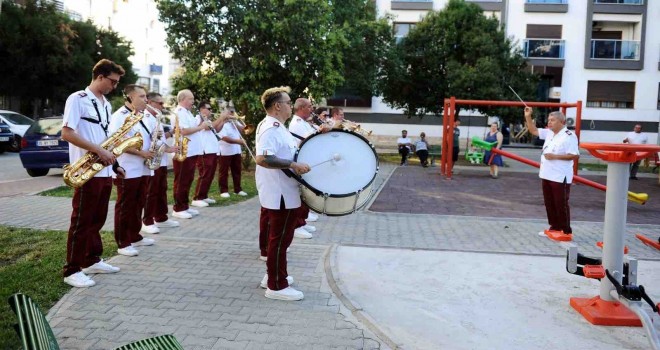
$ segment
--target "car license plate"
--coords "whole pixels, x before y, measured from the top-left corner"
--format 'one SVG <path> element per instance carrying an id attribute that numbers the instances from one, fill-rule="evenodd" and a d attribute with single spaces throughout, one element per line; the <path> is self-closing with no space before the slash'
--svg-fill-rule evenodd
<path id="1" fill-rule="evenodd" d="M 41 140 L 37 141 L 37 146 L 57 146 L 58 144 L 58 140 Z"/>
<path id="2" fill-rule="evenodd" d="M 5 141 L 9 141 L 9 137 L 0 137 L 0 142 Z"/>

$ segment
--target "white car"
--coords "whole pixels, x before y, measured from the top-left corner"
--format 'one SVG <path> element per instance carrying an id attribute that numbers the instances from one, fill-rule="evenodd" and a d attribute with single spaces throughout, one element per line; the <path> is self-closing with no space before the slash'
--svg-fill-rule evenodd
<path id="1" fill-rule="evenodd" d="M 0 110 L 0 121 L 10 126 L 10 131 L 14 134 L 14 138 L 11 143 L 9 149 L 16 152 L 20 151 L 21 145 L 21 140 L 25 133 L 33 122 L 32 119 L 23 115 L 12 111 L 6 110 Z"/>

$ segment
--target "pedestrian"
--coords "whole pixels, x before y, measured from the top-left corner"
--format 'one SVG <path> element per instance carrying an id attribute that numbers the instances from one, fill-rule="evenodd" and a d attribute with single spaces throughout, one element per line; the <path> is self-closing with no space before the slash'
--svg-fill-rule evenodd
<path id="1" fill-rule="evenodd" d="M 75 189 L 72 201 L 72 213 L 67 238 L 66 263 L 63 269 L 64 282 L 74 287 L 90 287 L 96 284 L 87 274 L 102 273 L 116 273 L 121 269 L 102 261 L 103 246 L 100 231 L 106 219 L 112 186 L 112 172 L 108 166 L 116 164 L 116 158 L 111 151 L 100 147 L 100 144 L 108 138 L 111 110 L 111 103 L 104 97 L 116 88 L 125 71 L 121 66 L 107 59 L 102 59 L 92 68 L 92 81 L 86 89 L 73 93 L 67 98 L 63 117 L 62 139 L 68 142 L 70 163 L 74 164 L 88 152 L 96 154 L 105 167 L 80 187 Z M 116 166 L 119 177 L 126 174 L 121 167 Z"/>
<path id="2" fill-rule="evenodd" d="M 529 107 L 525 107 L 524 114 L 527 127 L 531 134 L 537 136 L 544 141 L 541 158 L 539 176 L 542 180 L 542 187 L 547 216 L 550 226 L 549 230 L 571 234 L 569 199 L 570 188 L 573 178 L 573 164 L 579 157 L 578 141 L 576 135 L 565 127 L 565 115 L 559 111 L 551 112 L 548 116 L 548 128 L 538 129 L 531 117 L 533 110 Z"/>
<path id="3" fill-rule="evenodd" d="M 289 96 L 290 88 L 286 87 L 279 87 L 266 90 L 261 97 L 261 101 L 267 116 L 262 120 L 257 128 L 256 143 L 256 159 L 257 167 L 255 175 L 260 204 L 267 216 L 268 228 L 267 255 L 267 272 L 261 282 L 262 287 L 266 287 L 265 298 L 291 301 L 304 299 L 304 294 L 290 286 L 293 282 L 293 278 L 288 275 L 286 249 L 293 239 L 293 233 L 297 221 L 296 216 L 301 203 L 299 184 L 295 179 L 286 174 L 283 170 L 293 172 L 299 175 L 309 172 L 310 168 L 308 164 L 294 162 L 293 157 L 297 142 L 285 126 L 285 122 L 292 116 L 292 102 Z"/>
<path id="4" fill-rule="evenodd" d="M 648 136 L 644 133 L 642 133 L 642 128 L 641 124 L 636 124 L 633 131 L 628 133 L 626 138 L 623 141 L 623 143 L 636 144 L 647 144 L 648 140 Z M 639 166 L 641 162 L 641 159 L 634 162 L 630 164 L 630 179 L 637 180 L 637 174 Z"/>

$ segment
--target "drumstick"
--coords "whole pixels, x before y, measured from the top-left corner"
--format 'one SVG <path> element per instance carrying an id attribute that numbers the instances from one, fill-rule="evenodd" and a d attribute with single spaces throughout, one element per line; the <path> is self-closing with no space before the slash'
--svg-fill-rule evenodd
<path id="1" fill-rule="evenodd" d="M 528 107 L 522 99 L 510 85 L 507 85 L 509 88 L 523 104 L 524 106 L 528 108 Z"/>
<path id="2" fill-rule="evenodd" d="M 341 160 L 341 155 L 337 153 L 333 154 L 332 158 L 322 162 L 316 164 L 311 166 L 310 168 L 313 168 L 319 165 L 332 161 L 337 161 Z"/>

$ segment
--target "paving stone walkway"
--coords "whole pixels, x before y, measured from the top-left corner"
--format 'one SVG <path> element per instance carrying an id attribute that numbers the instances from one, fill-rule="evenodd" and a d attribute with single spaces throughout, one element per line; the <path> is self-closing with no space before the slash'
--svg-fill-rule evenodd
<path id="1" fill-rule="evenodd" d="M 362 246 L 563 256 L 564 248 L 536 234 L 547 225 L 543 216 L 512 218 L 502 213 L 495 217 L 379 212 L 367 210 L 345 217 L 322 217 L 316 224 L 318 232 L 312 240 L 294 240 L 289 258 L 290 272 L 305 295 L 304 301 L 294 303 L 273 301 L 265 298 L 258 285 L 265 272 L 265 266 L 258 258 L 258 198 L 253 199 L 228 207 L 200 208 L 201 215 L 191 220 L 183 220 L 179 229 L 163 229 L 161 234 L 152 236 L 158 241 L 155 246 L 142 248 L 138 257 L 113 257 L 111 262 L 123 269 L 118 275 L 96 275 L 97 287 L 71 290 L 49 313 L 48 317 L 64 349 L 107 349 L 149 336 L 172 333 L 189 349 L 381 349 L 389 347 L 348 311 L 332 292 L 324 266 L 329 249 L 335 244 Z M 69 223 L 70 199 L 32 196 L 16 196 L 0 202 L 0 224 L 26 227 L 67 230 Z M 660 235 L 660 223 L 628 225 L 626 240 L 636 258 L 660 261 L 660 254 L 640 244 L 631 234 L 639 232 L 655 238 Z M 576 221 L 574 225 L 576 243 L 585 254 L 600 254 L 594 243 L 602 238 L 602 222 Z M 387 186 L 381 187 L 392 173 L 424 171 L 419 168 L 398 168 L 384 163 L 375 184 L 383 189 L 372 208 L 384 199 L 395 200 Z M 104 229 L 112 230 L 112 205 Z M 418 186 L 432 193 L 432 183 L 419 182 Z M 428 175 L 416 174 L 420 179 Z"/>

